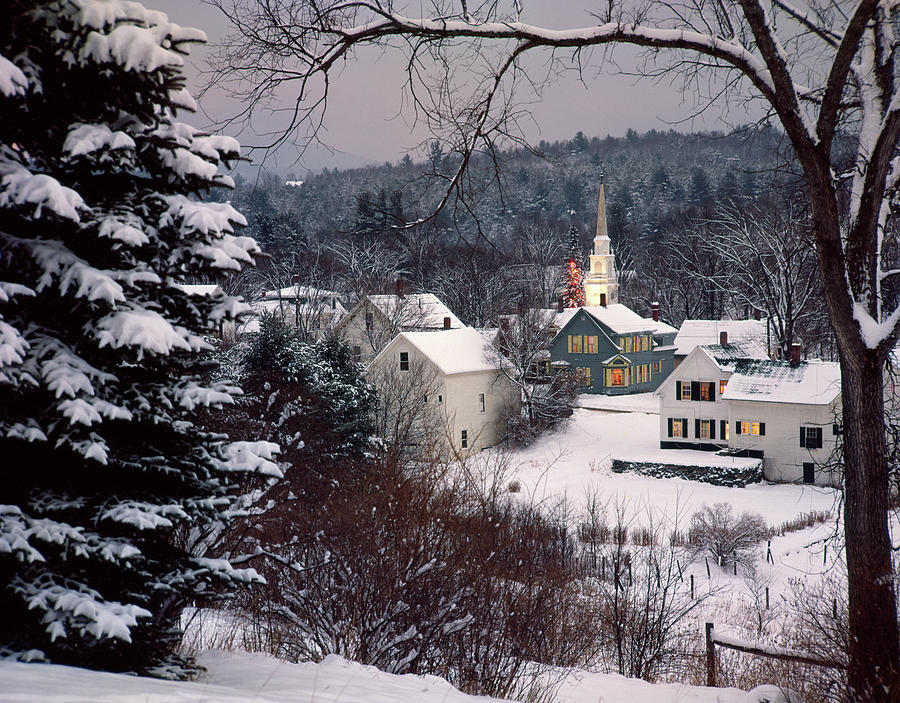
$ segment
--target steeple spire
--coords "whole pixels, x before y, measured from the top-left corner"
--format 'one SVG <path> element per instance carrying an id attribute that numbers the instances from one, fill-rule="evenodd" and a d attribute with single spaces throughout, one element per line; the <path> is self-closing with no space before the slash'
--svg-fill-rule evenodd
<path id="1" fill-rule="evenodd" d="M 611 248 L 611 241 L 608 235 L 607 226 L 604 182 L 601 174 L 598 201 L 597 227 L 591 250 L 589 271 L 584 279 L 585 299 L 585 305 L 603 305 L 618 303 L 618 283 L 615 268 L 614 254 Z"/>

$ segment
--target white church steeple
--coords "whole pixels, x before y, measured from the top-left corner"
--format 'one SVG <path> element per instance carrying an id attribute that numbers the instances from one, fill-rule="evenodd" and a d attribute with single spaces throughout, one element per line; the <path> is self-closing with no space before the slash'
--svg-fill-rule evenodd
<path id="1" fill-rule="evenodd" d="M 614 304 L 618 302 L 618 283 L 614 263 L 615 259 L 607 229 L 604 185 L 601 177 L 598 205 L 597 227 L 589 260 L 589 270 L 584 279 L 585 305 L 590 306 Z"/>

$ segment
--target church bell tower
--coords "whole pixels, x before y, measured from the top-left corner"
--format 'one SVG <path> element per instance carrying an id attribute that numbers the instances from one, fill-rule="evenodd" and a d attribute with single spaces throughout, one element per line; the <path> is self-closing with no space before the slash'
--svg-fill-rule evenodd
<path id="1" fill-rule="evenodd" d="M 585 306 L 604 306 L 618 302 L 618 283 L 614 263 L 615 259 L 607 229 L 604 185 L 601 177 L 598 205 L 598 212 L 596 233 L 592 245 L 589 261 L 589 270 L 584 278 Z"/>

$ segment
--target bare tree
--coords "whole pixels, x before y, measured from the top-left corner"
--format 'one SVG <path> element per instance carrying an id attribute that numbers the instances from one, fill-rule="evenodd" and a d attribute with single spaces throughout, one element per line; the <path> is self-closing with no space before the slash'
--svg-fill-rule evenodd
<path id="1" fill-rule="evenodd" d="M 593 25 L 572 31 L 546 29 L 522 22 L 522 1 L 455 2 L 440 0 L 407 8 L 376 0 L 301 0 L 258 3 L 247 0 L 218 0 L 239 32 L 219 58 L 228 75 L 248 79 L 248 109 L 287 82 L 299 86 L 293 125 L 320 121 L 332 69 L 360 46 L 405 47 L 408 51 L 408 84 L 413 106 L 431 127 L 448 132 L 458 168 L 448 179 L 447 201 L 464 186 L 467 168 L 478 150 L 494 156 L 500 139 L 519 138 L 516 90 L 535 78 L 525 76 L 521 61 L 531 51 L 549 49 L 547 80 L 563 69 L 582 70 L 592 48 L 624 43 L 650 48 L 645 72 L 672 71 L 691 92 L 758 96 L 783 126 L 807 187 L 818 263 L 841 362 L 845 436 L 845 518 L 848 571 L 849 681 L 855 699 L 886 700 L 897 695 L 900 654 L 888 520 L 888 475 L 883 417 L 882 368 L 900 333 L 900 306 L 884 293 L 900 270 L 884 266 L 885 227 L 891 218 L 900 172 L 893 164 L 900 135 L 900 94 L 897 89 L 898 6 L 891 0 L 852 0 L 842 4 L 823 0 L 726 0 L 719 2 L 644 0 L 631 5 L 610 0 L 595 12 Z M 664 66 L 654 62 L 658 56 L 670 56 L 675 62 Z M 849 149 L 852 167 L 842 169 Z"/>
<path id="2" fill-rule="evenodd" d="M 680 269 L 681 274 L 697 280 L 712 293 L 728 298 L 737 309 L 759 308 L 765 310 L 782 358 L 789 358 L 791 344 L 808 330 L 818 330 L 820 318 L 826 315 L 822 305 L 822 289 L 817 267 L 815 248 L 807 217 L 787 207 L 768 202 L 756 205 L 732 205 L 721 210 L 715 218 L 698 224 L 691 248 L 675 247 L 683 263 Z M 696 264 L 697 256 L 716 260 L 717 265 L 702 271 Z"/>

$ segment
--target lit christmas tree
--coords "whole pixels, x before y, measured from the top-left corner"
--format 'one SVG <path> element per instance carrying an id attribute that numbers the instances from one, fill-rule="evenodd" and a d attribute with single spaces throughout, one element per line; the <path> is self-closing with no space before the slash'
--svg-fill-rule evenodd
<path id="1" fill-rule="evenodd" d="M 574 308 L 583 306 L 585 302 L 583 280 L 583 273 L 581 264 L 582 258 L 581 248 L 577 228 L 573 225 L 570 231 L 570 242 L 564 269 L 564 283 L 563 300 L 565 308 Z"/>

